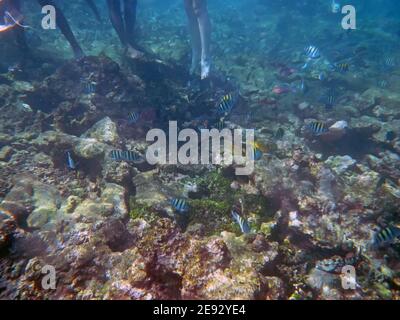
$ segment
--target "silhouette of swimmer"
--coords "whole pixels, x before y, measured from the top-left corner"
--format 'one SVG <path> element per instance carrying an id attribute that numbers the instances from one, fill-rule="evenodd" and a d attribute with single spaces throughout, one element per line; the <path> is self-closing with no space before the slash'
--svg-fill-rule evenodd
<path id="1" fill-rule="evenodd" d="M 210 48 L 211 28 L 210 18 L 209 17 L 207 7 L 207 0 L 184 0 L 184 4 L 188 20 L 192 46 L 192 63 L 190 71 L 191 75 L 195 72 L 200 62 L 201 69 L 201 78 L 203 79 L 208 78 L 210 72 L 211 62 Z"/>

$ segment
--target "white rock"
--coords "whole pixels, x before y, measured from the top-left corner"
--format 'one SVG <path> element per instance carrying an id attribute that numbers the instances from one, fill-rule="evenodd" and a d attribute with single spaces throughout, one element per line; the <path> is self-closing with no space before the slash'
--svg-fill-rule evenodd
<path id="1" fill-rule="evenodd" d="M 347 128 L 348 128 L 348 123 L 346 121 L 342 120 L 343 121 L 338 121 L 332 125 L 329 129 L 332 129 L 343 130 Z"/>

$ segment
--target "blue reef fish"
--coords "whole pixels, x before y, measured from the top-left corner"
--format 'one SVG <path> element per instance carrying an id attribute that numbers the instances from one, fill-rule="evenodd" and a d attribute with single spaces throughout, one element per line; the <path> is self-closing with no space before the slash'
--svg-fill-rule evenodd
<path id="1" fill-rule="evenodd" d="M 379 80 L 377 81 L 377 85 L 381 88 L 383 88 L 383 89 L 388 87 L 388 81 L 384 79 Z"/>
<path id="2" fill-rule="evenodd" d="M 319 100 L 320 102 L 324 103 L 326 108 L 329 109 L 333 108 L 336 102 L 336 93 L 333 89 L 329 89 Z"/>
<path id="3" fill-rule="evenodd" d="M 128 114 L 128 124 L 133 124 L 137 123 L 140 119 L 140 113 L 134 112 L 132 112 Z"/>
<path id="4" fill-rule="evenodd" d="M 345 62 L 340 62 L 342 63 L 335 63 L 330 65 L 330 66 L 333 71 L 336 71 L 342 73 L 348 72 L 350 68 L 349 64 Z"/>
<path id="5" fill-rule="evenodd" d="M 324 133 L 328 132 L 328 129 L 325 123 L 320 121 L 313 121 L 307 125 L 307 129 L 310 130 L 313 134 L 318 135 L 324 134 Z"/>
<path id="6" fill-rule="evenodd" d="M 251 230 L 249 225 L 246 219 L 242 217 L 241 210 L 236 206 L 235 205 L 232 209 L 231 213 L 233 218 L 235 222 L 237 222 L 242 232 L 242 233 L 246 234 L 250 233 Z"/>
<path id="7" fill-rule="evenodd" d="M 261 159 L 264 153 L 268 152 L 269 149 L 268 146 L 258 141 L 253 141 L 255 142 L 251 143 L 251 150 L 252 152 L 250 156 L 250 160 L 252 160 L 257 161 Z M 247 152 L 245 143 L 243 146 L 243 152 Z"/>
<path id="8" fill-rule="evenodd" d="M 217 112 L 220 114 L 228 115 L 233 110 L 237 103 L 238 102 L 239 94 L 238 92 L 233 92 L 235 93 L 230 93 L 223 96 L 220 100 L 217 106 Z"/>
<path id="9" fill-rule="evenodd" d="M 85 89 L 84 90 L 85 94 L 92 94 L 96 93 L 96 84 L 92 82 L 90 82 L 85 85 Z"/>
<path id="10" fill-rule="evenodd" d="M 316 59 L 320 58 L 321 54 L 321 53 L 318 47 L 314 46 L 315 45 L 310 45 L 304 49 L 305 55 L 310 59 Z"/>
<path id="11" fill-rule="evenodd" d="M 189 209 L 189 207 L 186 200 L 184 199 L 178 198 L 174 198 L 169 200 L 170 205 L 172 205 L 175 210 L 180 213 L 184 213 L 188 211 Z"/>
<path id="12" fill-rule="evenodd" d="M 331 9 L 332 13 L 336 14 L 336 13 L 340 12 L 340 8 L 341 8 L 340 4 L 337 2 L 335 1 L 337 0 L 332 0 L 331 5 Z"/>
<path id="13" fill-rule="evenodd" d="M 96 83 L 92 81 L 89 79 L 81 78 L 80 80 L 82 84 L 83 88 L 83 90 L 82 88 L 83 93 L 88 95 L 90 94 L 94 94 L 96 91 Z"/>
<path id="14" fill-rule="evenodd" d="M 252 157 L 251 160 L 257 161 L 261 159 L 263 155 L 263 152 L 259 149 L 255 147 L 253 147 Z"/>
<path id="15" fill-rule="evenodd" d="M 78 165 L 78 163 L 76 163 L 72 157 L 71 152 L 67 151 L 66 153 L 67 159 L 66 158 L 67 162 L 67 165 L 70 170 L 76 170 Z"/>
<path id="16" fill-rule="evenodd" d="M 396 65 L 396 61 L 394 57 L 389 56 L 384 58 L 383 63 L 384 67 L 389 68 L 394 68 Z"/>
<path id="17" fill-rule="evenodd" d="M 391 244 L 395 242 L 397 240 L 396 239 L 400 238 L 400 228 L 393 226 L 389 226 L 374 234 L 372 241 L 372 247 L 375 248 L 383 247 Z"/>
<path id="18" fill-rule="evenodd" d="M 110 152 L 110 156 L 112 160 L 117 161 L 137 162 L 139 162 L 143 161 L 143 160 L 142 156 L 138 153 L 133 151 L 125 151 L 117 150 L 113 150 Z"/>
<path id="19" fill-rule="evenodd" d="M 302 93 L 306 93 L 307 89 L 308 89 L 306 83 L 304 79 L 302 79 L 298 85 L 297 87 L 298 91 Z"/>
<path id="20" fill-rule="evenodd" d="M 318 80 L 322 81 L 326 79 L 326 77 L 325 73 L 321 72 L 320 74 L 319 72 L 317 79 L 318 77 Z"/>
<path id="21" fill-rule="evenodd" d="M 310 45 L 304 49 L 304 52 L 307 57 L 307 61 L 306 62 L 303 66 L 302 69 L 306 69 L 311 61 L 311 60 L 315 60 L 320 58 L 321 57 L 321 53 L 318 47 L 314 46 L 315 45 Z"/>

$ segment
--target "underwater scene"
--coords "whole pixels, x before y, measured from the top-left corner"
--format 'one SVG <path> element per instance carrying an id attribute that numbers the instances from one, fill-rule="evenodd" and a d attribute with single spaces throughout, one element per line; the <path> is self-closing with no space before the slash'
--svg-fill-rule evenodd
<path id="1" fill-rule="evenodd" d="M 400 300 L 400 1 L 393 0 L 167 0 L 0 0 L 0 300 Z"/>

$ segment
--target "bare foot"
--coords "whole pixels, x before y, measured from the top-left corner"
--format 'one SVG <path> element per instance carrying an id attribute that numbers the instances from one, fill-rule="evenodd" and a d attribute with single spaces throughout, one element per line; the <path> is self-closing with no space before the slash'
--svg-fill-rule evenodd
<path id="1" fill-rule="evenodd" d="M 144 53 L 130 46 L 127 49 L 127 56 L 131 58 L 132 59 L 141 59 L 144 55 Z"/>
<path id="2" fill-rule="evenodd" d="M 205 79 L 209 77 L 210 72 L 211 64 L 209 60 L 202 60 L 201 65 L 201 79 Z"/>
<path id="3" fill-rule="evenodd" d="M 85 55 L 83 51 L 80 47 L 76 48 L 74 50 L 74 56 L 76 60 L 79 60 L 85 57 Z"/>

